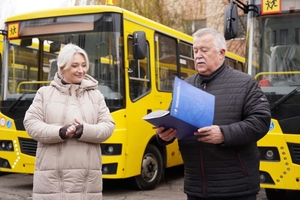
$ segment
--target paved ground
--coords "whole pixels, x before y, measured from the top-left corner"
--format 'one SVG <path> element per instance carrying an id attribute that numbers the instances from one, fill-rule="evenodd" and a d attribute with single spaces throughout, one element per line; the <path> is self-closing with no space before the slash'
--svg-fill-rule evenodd
<path id="1" fill-rule="evenodd" d="M 127 189 L 125 181 L 115 181 L 117 180 L 104 181 L 104 185 L 103 198 L 105 200 L 171 200 L 185 200 L 186 196 L 183 192 L 183 168 L 177 167 L 167 171 L 165 180 L 154 190 L 148 191 L 138 191 Z M 12 174 L 2 174 L 0 177 L 0 200 L 31 200 L 32 184 L 32 175 Z M 258 195 L 257 200 L 267 200 L 263 188 Z"/>

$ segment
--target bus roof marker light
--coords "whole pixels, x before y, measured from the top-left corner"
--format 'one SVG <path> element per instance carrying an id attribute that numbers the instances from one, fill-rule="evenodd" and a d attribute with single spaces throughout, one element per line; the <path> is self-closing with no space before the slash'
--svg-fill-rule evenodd
<path id="1" fill-rule="evenodd" d="M 114 5 L 114 1 L 112 0 L 106 0 L 106 5 Z"/>

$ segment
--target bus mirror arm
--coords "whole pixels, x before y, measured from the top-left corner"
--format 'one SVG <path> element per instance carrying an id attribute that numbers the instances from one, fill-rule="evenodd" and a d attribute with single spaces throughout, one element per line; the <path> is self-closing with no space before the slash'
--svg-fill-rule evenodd
<path id="1" fill-rule="evenodd" d="M 252 4 L 247 5 L 242 2 L 239 0 L 235 0 L 234 2 L 237 6 L 238 7 L 242 10 L 243 10 L 244 14 L 248 14 L 249 11 L 253 11 L 257 14 L 259 15 L 259 9 L 256 5 Z M 234 4 L 233 3 L 233 0 L 231 0 L 230 5 Z"/>

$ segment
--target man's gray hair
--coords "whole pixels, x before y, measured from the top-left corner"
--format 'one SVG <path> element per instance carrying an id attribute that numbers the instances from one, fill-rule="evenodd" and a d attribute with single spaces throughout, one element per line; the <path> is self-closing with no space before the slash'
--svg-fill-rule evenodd
<path id="1" fill-rule="evenodd" d="M 219 51 L 222 49 L 225 49 L 226 51 L 226 41 L 224 37 L 221 33 L 214 29 L 210 28 L 204 28 L 197 30 L 192 36 L 194 37 L 192 38 L 199 37 L 209 34 L 213 35 L 215 38 L 215 40 L 213 42 L 218 52 Z"/>

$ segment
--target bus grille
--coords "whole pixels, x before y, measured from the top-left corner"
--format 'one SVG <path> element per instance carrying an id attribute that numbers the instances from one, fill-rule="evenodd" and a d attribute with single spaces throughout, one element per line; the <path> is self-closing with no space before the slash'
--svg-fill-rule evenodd
<path id="1" fill-rule="evenodd" d="M 288 143 L 289 150 L 292 158 L 292 160 L 294 164 L 299 164 L 300 166 L 300 144 Z"/>
<path id="2" fill-rule="evenodd" d="M 38 142 L 32 139 L 23 138 L 19 138 L 19 142 L 21 147 L 21 151 L 24 155 L 25 154 L 33 156 L 36 156 L 37 143 Z"/>

